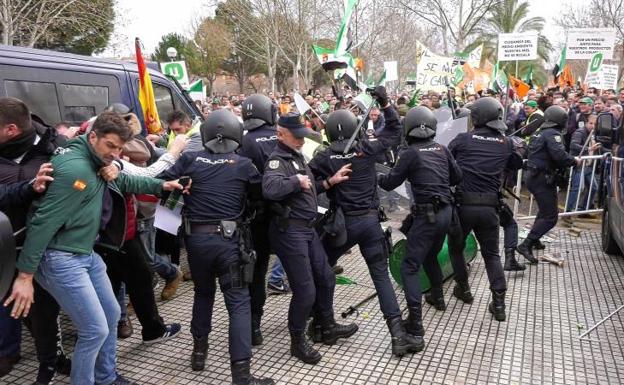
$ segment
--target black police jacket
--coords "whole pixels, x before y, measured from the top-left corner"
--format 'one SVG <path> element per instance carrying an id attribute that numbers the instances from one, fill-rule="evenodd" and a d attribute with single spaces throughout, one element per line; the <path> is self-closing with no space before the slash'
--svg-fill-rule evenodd
<path id="1" fill-rule="evenodd" d="M 413 142 L 400 152 L 395 166 L 387 176 L 379 175 L 379 186 L 386 190 L 392 190 L 401 184 L 407 178 L 411 184 L 414 204 L 434 203 L 436 199 L 444 203 L 451 203 L 452 197 L 450 187 L 458 184 L 462 178 L 462 174 L 453 157 L 447 148 L 431 140 Z"/>
<path id="2" fill-rule="evenodd" d="M 377 176 L 375 165 L 378 156 L 400 141 L 402 129 L 397 112 L 392 107 L 383 109 L 386 125 L 377 137 L 363 139 L 356 142 L 348 154 L 343 154 L 348 140 L 344 140 L 332 143 L 329 147 L 315 155 L 309 164 L 310 169 L 319 183 L 332 176 L 342 167 L 347 164 L 351 164 L 352 171 L 349 175 L 349 179 L 331 188 L 326 194 L 333 204 L 340 207 L 346 212 L 370 209 L 376 209 L 380 206 L 377 194 Z"/>
<path id="3" fill-rule="evenodd" d="M 23 205 L 28 204 L 39 195 L 33 189 L 30 180 L 6 184 L 0 184 L 0 211 L 5 212 L 11 205 Z"/>
<path id="4" fill-rule="evenodd" d="M 263 196 L 268 200 L 280 203 L 290 207 L 290 213 L 289 218 L 305 220 L 310 221 L 317 217 L 317 195 L 325 191 L 321 181 L 317 181 L 305 161 L 302 154 L 292 149 L 279 141 L 277 146 L 270 156 L 266 165 L 264 175 L 262 181 L 262 188 Z M 311 189 L 302 189 L 297 175 L 307 175 L 312 183 Z"/>
<path id="5" fill-rule="evenodd" d="M 575 158 L 566 152 L 562 135 L 560 129 L 550 128 L 546 128 L 540 130 L 531 136 L 528 148 L 528 167 L 542 171 L 553 170 L 558 168 L 569 167 L 576 164 Z"/>
<path id="6" fill-rule="evenodd" d="M 490 193 L 498 193 L 501 186 L 502 175 L 505 170 L 516 170 L 522 167 L 522 158 L 514 151 L 512 141 L 494 130 L 484 127 L 480 127 L 469 133 L 462 133 L 452 140 L 448 148 L 455 159 L 463 174 L 463 179 L 459 186 L 460 190 L 467 192 Z"/>
<path id="7" fill-rule="evenodd" d="M 264 167 L 270 155 L 273 151 L 277 143 L 277 138 L 275 126 L 264 125 L 252 130 L 248 131 L 243 137 L 242 143 L 238 153 L 252 160 L 252 161 L 260 173 L 264 173 Z"/>
<path id="8" fill-rule="evenodd" d="M 189 176 L 192 181 L 189 195 L 184 196 L 185 205 L 183 215 L 192 222 L 213 222 L 228 219 L 238 219 L 244 211 L 247 197 L 251 194 L 251 199 L 258 199 L 252 195 L 259 195 L 261 175 L 250 159 L 234 153 L 222 154 L 214 154 L 205 149 L 197 152 L 183 153 L 179 160 L 169 169 L 161 173 L 159 177 L 167 180 L 176 179 L 182 176 Z"/>

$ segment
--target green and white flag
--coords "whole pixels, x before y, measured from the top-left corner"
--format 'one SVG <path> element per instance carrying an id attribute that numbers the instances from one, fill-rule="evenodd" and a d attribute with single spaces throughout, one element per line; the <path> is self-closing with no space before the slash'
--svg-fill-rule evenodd
<path id="1" fill-rule="evenodd" d="M 566 60 L 567 52 L 567 47 L 564 47 L 561 53 L 558 64 L 555 66 L 554 73 L 556 78 L 560 76 L 562 73 L 564 69 Z"/>
<path id="2" fill-rule="evenodd" d="M 491 84 L 490 88 L 498 92 L 502 93 L 506 92 L 509 86 L 509 83 L 507 75 L 499 66 L 499 62 L 497 61 L 493 69 L 491 80 Z"/>
<path id="3" fill-rule="evenodd" d="M 350 65 L 353 66 L 352 62 L 353 60 L 352 56 L 348 52 L 352 43 L 349 37 L 349 29 L 351 18 L 358 0 L 347 0 L 344 13 L 339 31 L 336 41 L 336 45 L 334 49 L 325 48 L 314 45 L 313 46 L 316 56 L 324 70 L 329 71 L 341 68 L 346 68 Z"/>
<path id="4" fill-rule="evenodd" d="M 201 79 L 198 79 L 198 80 L 190 84 L 188 90 L 189 94 L 191 92 L 202 92 L 203 90 L 203 83 Z"/>

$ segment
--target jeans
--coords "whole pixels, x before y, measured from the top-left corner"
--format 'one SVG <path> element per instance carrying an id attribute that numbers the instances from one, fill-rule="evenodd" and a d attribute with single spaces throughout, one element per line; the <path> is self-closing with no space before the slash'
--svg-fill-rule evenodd
<path id="1" fill-rule="evenodd" d="M 581 168 L 574 168 L 572 173 L 570 191 L 566 208 L 566 212 L 577 211 L 577 209 L 582 211 L 585 210 L 592 209 L 594 205 L 593 202 L 594 197 L 597 191 L 597 185 L 596 176 L 595 174 L 592 182 L 592 166 L 587 167 L 583 171 L 583 175 L 581 176 Z M 576 207 L 577 200 L 581 189 L 581 178 L 583 185 L 582 189 L 584 192 Z M 589 205 L 588 202 L 588 186 L 592 185 L 589 195 Z"/>
<path id="2" fill-rule="evenodd" d="M 155 252 L 156 232 L 154 225 L 154 218 L 150 218 L 137 221 L 137 235 L 145 248 L 148 259 L 148 263 L 151 269 L 168 282 L 171 281 L 177 277 L 177 267 L 168 260 Z"/>
<path id="3" fill-rule="evenodd" d="M 126 321 L 128 316 L 127 312 L 126 291 L 125 284 L 122 282 L 120 286 L 119 290 L 117 290 L 116 295 L 117 300 L 120 306 L 120 321 Z"/>
<path id="4" fill-rule="evenodd" d="M 280 284 L 283 283 L 284 275 L 285 277 L 285 272 L 279 258 L 276 258 L 271 271 L 268 281 L 270 283 Z"/>
<path id="5" fill-rule="evenodd" d="M 35 277 L 38 283 L 50 293 L 69 316 L 76 328 L 78 336 L 74 351 L 71 372 L 71 385 L 78 385 L 109 385 L 116 379 L 116 344 L 117 338 L 116 329 L 120 314 L 120 308 L 106 272 L 106 266 L 99 255 L 94 252 L 87 255 L 80 255 L 52 249 L 47 249 L 42 259 Z"/>

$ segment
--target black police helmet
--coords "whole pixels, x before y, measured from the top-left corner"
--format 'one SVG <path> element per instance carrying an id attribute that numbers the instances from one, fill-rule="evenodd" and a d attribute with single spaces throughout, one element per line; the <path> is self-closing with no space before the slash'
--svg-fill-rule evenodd
<path id="1" fill-rule="evenodd" d="M 253 94 L 246 98 L 245 99 L 242 104 L 242 117 L 244 121 L 244 128 L 247 130 L 252 130 L 266 124 L 274 126 L 277 114 L 277 108 L 267 96 L 260 94 Z"/>
<path id="2" fill-rule="evenodd" d="M 465 107 L 460 107 L 462 108 L 457 109 L 456 117 L 457 119 L 465 117 L 469 117 L 471 114 L 471 110 Z"/>
<path id="3" fill-rule="evenodd" d="M 499 101 L 491 97 L 482 97 L 474 102 L 470 107 L 471 112 L 471 116 L 473 123 L 476 128 L 485 126 L 503 133 L 508 129 L 503 118 L 503 106 Z"/>
<path id="4" fill-rule="evenodd" d="M 558 106 L 550 106 L 545 110 L 544 115 L 544 122 L 540 128 L 565 128 L 567 124 L 568 114 L 562 107 Z"/>
<path id="5" fill-rule="evenodd" d="M 122 103 L 112 103 L 112 104 L 108 106 L 103 110 L 109 112 L 114 112 L 123 115 L 127 114 L 131 112 L 131 109 L 126 105 Z"/>
<path id="6" fill-rule="evenodd" d="M 405 127 L 406 136 L 418 139 L 427 139 L 435 135 L 437 126 L 437 119 L 431 110 L 424 106 L 416 106 L 418 107 L 411 108 L 406 115 L 403 123 Z"/>
<path id="7" fill-rule="evenodd" d="M 239 146 L 242 140 L 242 134 L 243 130 L 242 125 L 234 114 L 228 110 L 222 109 L 211 113 L 205 121 L 201 124 L 200 129 L 203 144 L 205 148 L 215 153 L 221 154 L 230 153 L 236 150 Z"/>
<path id="8" fill-rule="evenodd" d="M 348 110 L 342 109 L 330 113 L 325 124 L 325 130 L 329 143 L 350 138 L 357 128 L 358 124 L 358 120 L 354 114 Z"/>

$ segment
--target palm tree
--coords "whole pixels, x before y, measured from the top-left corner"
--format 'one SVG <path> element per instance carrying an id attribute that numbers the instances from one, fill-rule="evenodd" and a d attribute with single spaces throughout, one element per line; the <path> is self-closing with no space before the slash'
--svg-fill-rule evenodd
<path id="1" fill-rule="evenodd" d="M 505 33 L 542 32 L 546 20 L 542 17 L 528 17 L 529 11 L 529 5 L 528 1 L 515 0 L 502 0 L 493 6 L 488 17 L 484 20 L 480 30 L 480 37 L 468 48 L 472 48 L 482 44 L 484 45 L 483 52 L 484 56 L 492 62 L 496 62 L 498 34 Z M 518 74 L 515 73 L 515 63 L 509 62 L 501 65 L 507 73 L 512 73 L 519 77 L 526 73 L 530 65 L 533 65 L 534 71 L 534 76 L 537 83 L 545 82 L 547 75 L 543 64 L 549 60 L 549 52 L 553 49 L 552 45 L 546 37 L 540 34 L 538 42 L 538 59 L 535 61 L 523 61 L 518 64 Z"/>

